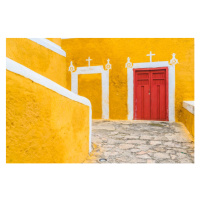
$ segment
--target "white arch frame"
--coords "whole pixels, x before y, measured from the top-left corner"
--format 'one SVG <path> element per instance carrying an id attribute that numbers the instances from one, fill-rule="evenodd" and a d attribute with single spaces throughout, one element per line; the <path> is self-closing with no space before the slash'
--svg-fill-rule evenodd
<path id="1" fill-rule="evenodd" d="M 128 95 L 127 105 L 128 107 L 128 120 L 133 120 L 134 112 L 134 88 L 133 80 L 134 82 L 133 71 L 133 67 L 134 69 L 149 68 L 153 68 L 168 67 L 168 91 L 168 108 L 169 112 L 168 117 L 169 115 L 169 121 L 175 121 L 175 64 L 177 63 L 173 63 L 171 66 L 168 62 L 169 61 L 164 61 L 160 62 L 154 62 L 138 63 L 134 63 L 132 67 L 127 68 L 127 77 Z"/>
<path id="2" fill-rule="evenodd" d="M 78 75 L 81 74 L 98 74 L 98 73 L 102 74 L 102 119 L 109 119 L 109 68 L 108 70 L 104 70 L 103 64 L 99 66 L 81 67 L 77 67 L 76 71 L 71 73 L 71 91 L 75 93 L 76 94 L 78 94 Z"/>

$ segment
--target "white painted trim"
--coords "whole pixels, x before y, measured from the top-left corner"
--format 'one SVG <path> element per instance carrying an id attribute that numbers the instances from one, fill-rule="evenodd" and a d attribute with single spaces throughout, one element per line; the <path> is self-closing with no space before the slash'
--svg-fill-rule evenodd
<path id="1" fill-rule="evenodd" d="M 135 63 L 133 64 L 133 68 L 154 68 L 158 67 L 169 66 L 169 65 L 168 61 L 162 61 L 160 62 L 151 62 L 139 63 Z"/>
<path id="2" fill-rule="evenodd" d="M 92 148 L 91 149 L 91 144 L 92 126 L 92 120 L 91 115 L 92 117 L 91 103 L 87 98 L 77 95 L 56 83 L 45 77 L 39 74 L 20 64 L 8 58 L 6 58 L 6 69 L 10 71 L 25 77 L 53 91 L 57 93 L 74 101 L 78 102 L 87 106 L 89 106 L 89 148 L 89 152 L 91 152 Z"/>
<path id="3" fill-rule="evenodd" d="M 128 68 L 127 71 L 127 76 L 128 94 L 128 102 L 127 100 L 128 106 L 128 120 L 133 120 L 134 112 L 134 92 L 133 94 L 134 88 L 134 83 L 133 85 L 134 80 L 133 73 L 133 69 L 151 68 L 168 67 L 168 76 L 169 80 L 168 81 L 168 101 L 169 117 L 169 121 L 175 121 L 175 65 L 169 65 L 168 61 L 163 61 L 159 62 L 153 62 L 139 63 L 135 63 L 133 64 L 133 68 Z"/>
<path id="4" fill-rule="evenodd" d="M 62 50 L 60 46 L 56 44 L 45 38 L 27 38 L 30 40 L 37 43 L 37 44 L 41 44 L 40 45 L 45 47 L 61 55 L 66 57 L 66 53 L 63 49 Z"/>
<path id="5" fill-rule="evenodd" d="M 76 71 L 71 73 L 71 89 L 74 93 L 78 94 L 78 75 L 81 74 L 94 74 L 101 73 L 102 75 L 102 119 L 109 119 L 109 70 L 104 70 L 103 66 L 101 66 L 103 65 L 99 66 L 81 67 L 77 67 L 77 69 Z"/>
<path id="6" fill-rule="evenodd" d="M 183 101 L 183 108 L 184 108 L 190 112 L 191 113 L 195 115 L 195 102 L 193 101 Z"/>
<path id="7" fill-rule="evenodd" d="M 134 92 L 133 94 L 134 89 L 133 78 L 133 69 L 131 68 L 127 68 L 127 77 L 128 93 L 127 101 L 128 109 L 128 120 L 133 120 L 133 100 Z"/>

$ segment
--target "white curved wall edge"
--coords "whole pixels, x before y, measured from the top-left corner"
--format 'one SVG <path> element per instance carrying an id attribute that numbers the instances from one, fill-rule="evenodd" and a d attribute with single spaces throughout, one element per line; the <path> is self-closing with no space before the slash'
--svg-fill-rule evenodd
<path id="1" fill-rule="evenodd" d="M 190 112 L 190 113 L 195 114 L 195 102 L 193 101 L 183 101 L 183 107 Z"/>
<path id="2" fill-rule="evenodd" d="M 61 55 L 66 57 L 66 52 L 58 45 L 45 38 L 26 38 L 37 43 L 57 53 Z"/>
<path id="3" fill-rule="evenodd" d="M 175 65 L 169 65 L 168 61 L 160 61 L 158 62 L 154 62 L 138 63 L 134 63 L 132 67 L 133 68 L 127 68 L 127 83 L 128 97 L 127 101 L 128 107 L 128 120 L 133 120 L 134 110 L 134 106 L 133 108 L 134 102 L 134 92 L 133 94 L 134 87 L 134 83 L 133 85 L 134 80 L 133 73 L 133 69 L 150 68 L 168 67 L 168 90 L 168 103 L 169 117 L 169 121 L 175 121 Z"/>
<path id="4" fill-rule="evenodd" d="M 91 152 L 92 148 L 91 149 L 91 144 L 92 126 L 92 115 L 91 102 L 86 98 L 78 95 L 70 91 L 56 83 L 45 77 L 20 64 L 8 58 L 6 58 L 6 69 L 10 71 L 25 77 L 53 91 L 63 96 L 87 106 L 89 106 L 89 152 Z"/>

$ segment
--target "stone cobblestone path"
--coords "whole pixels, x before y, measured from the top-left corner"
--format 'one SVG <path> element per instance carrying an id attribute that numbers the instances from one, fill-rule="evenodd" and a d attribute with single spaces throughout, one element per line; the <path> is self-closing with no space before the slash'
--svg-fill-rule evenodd
<path id="1" fill-rule="evenodd" d="M 147 121 L 119 121 L 93 120 L 92 137 L 92 142 L 93 150 L 88 157 L 83 163 L 194 163 L 194 142 L 193 138 L 182 123 L 169 122 Z M 99 161 L 99 159 L 106 159 L 106 161 Z"/>

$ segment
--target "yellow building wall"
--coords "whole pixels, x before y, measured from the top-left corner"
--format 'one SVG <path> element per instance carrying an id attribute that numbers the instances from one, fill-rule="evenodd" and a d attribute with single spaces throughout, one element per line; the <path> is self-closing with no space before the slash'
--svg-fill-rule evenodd
<path id="1" fill-rule="evenodd" d="M 88 154 L 89 148 L 89 107 L 69 99 L 53 91 L 26 78 L 9 71 L 7 71 L 6 74 L 6 148 L 6 159 L 7 163 L 78 163 L 83 162 Z"/>
<path id="2" fill-rule="evenodd" d="M 109 57 L 112 68 L 110 71 L 109 88 L 109 103 L 110 119 L 127 119 L 127 70 L 124 65 L 127 61 L 127 57 L 131 57 L 131 62 L 136 63 L 145 62 L 149 62 L 149 57 L 145 55 L 151 51 L 156 54 L 152 59 L 154 61 L 170 61 L 172 57 L 172 53 L 176 53 L 176 57 L 180 63 L 176 65 L 175 77 L 176 79 L 175 91 L 175 115 L 176 121 L 180 121 L 181 116 L 182 102 L 184 101 L 190 101 L 194 100 L 194 39 L 190 38 L 79 38 L 75 39 L 62 39 L 62 48 L 67 52 L 67 67 L 71 66 L 69 65 L 72 60 L 75 67 L 87 66 L 88 64 L 86 60 L 89 55 L 92 60 L 90 66 L 101 65 L 105 65 Z M 67 77 L 69 88 L 71 87 L 71 74 L 68 72 Z M 97 96 L 93 102 L 98 101 Z M 94 92 L 94 89 L 89 92 Z"/>
<path id="3" fill-rule="evenodd" d="M 194 114 L 190 113 L 189 111 L 182 107 L 182 109 L 180 111 L 180 117 L 179 121 L 183 123 L 184 123 L 184 124 L 188 130 L 193 136 L 194 138 Z"/>
<path id="4" fill-rule="evenodd" d="M 81 96 L 83 96 L 89 99 L 92 105 L 92 118 L 95 119 L 101 119 L 102 117 L 102 99 L 101 80 L 101 74 L 82 74 L 78 75 L 78 94 Z"/>
<path id="5" fill-rule="evenodd" d="M 42 75 L 48 78 L 62 86 L 69 89 L 70 85 L 67 85 L 67 74 L 69 73 L 67 68 L 66 67 L 66 57 L 63 56 L 45 47 L 38 44 L 37 43 L 25 38 L 7 38 L 6 41 L 6 56 L 11 59 L 21 64 Z"/>
<path id="6" fill-rule="evenodd" d="M 56 44 L 60 46 L 61 46 L 61 38 L 47 38 L 47 39 Z"/>

